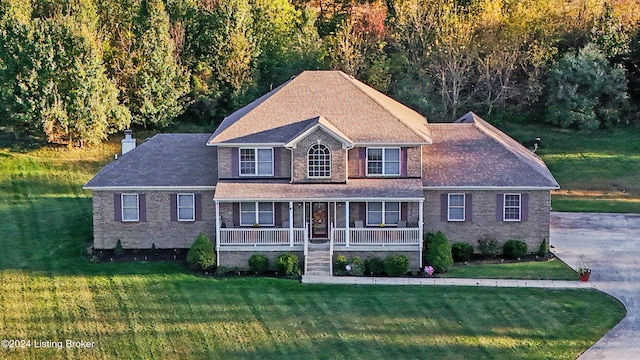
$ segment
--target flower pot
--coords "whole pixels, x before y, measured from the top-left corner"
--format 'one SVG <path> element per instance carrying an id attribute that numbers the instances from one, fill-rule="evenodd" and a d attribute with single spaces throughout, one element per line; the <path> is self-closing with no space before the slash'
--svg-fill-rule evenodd
<path id="1" fill-rule="evenodd" d="M 581 282 L 588 282 L 590 277 L 590 272 L 586 272 L 588 273 L 580 273 L 579 276 Z"/>

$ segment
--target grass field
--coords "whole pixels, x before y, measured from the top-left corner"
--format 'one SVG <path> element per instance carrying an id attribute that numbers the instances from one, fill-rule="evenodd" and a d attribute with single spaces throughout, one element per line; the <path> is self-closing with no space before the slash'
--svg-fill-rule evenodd
<path id="1" fill-rule="evenodd" d="M 522 262 L 498 264 L 476 264 L 469 266 L 459 263 L 454 264 L 445 275 L 445 277 L 458 278 L 477 278 L 500 279 L 550 280 L 577 280 L 578 276 L 575 271 L 559 260 L 555 258 L 547 261 Z"/>
<path id="2" fill-rule="evenodd" d="M 179 263 L 90 264 L 83 255 L 91 241 L 91 195 L 80 188 L 117 150 L 117 146 L 108 144 L 92 150 L 43 149 L 19 152 L 0 149 L 0 233 L 3 241 L 0 262 L 0 338 L 30 341 L 31 348 L 0 350 L 0 358 L 69 358 L 86 359 L 131 358 L 293 359 L 300 358 L 336 359 L 345 358 L 409 358 L 485 359 L 504 358 L 542 359 L 574 359 L 624 317 L 624 308 L 610 297 L 596 291 L 548 291 L 529 289 L 422 287 L 371 287 L 303 285 L 291 280 L 260 278 L 211 278 L 196 276 Z M 67 340 L 93 342 L 94 349 L 44 348 Z"/>
<path id="3" fill-rule="evenodd" d="M 518 140 L 523 141 L 541 136 L 542 143 L 538 153 L 543 159 L 563 189 L 552 194 L 553 209 L 559 211 L 602 212 L 629 212 L 640 213 L 640 129 L 631 127 L 602 130 L 580 131 L 566 130 L 542 126 L 515 124 L 505 124 L 498 127 Z"/>

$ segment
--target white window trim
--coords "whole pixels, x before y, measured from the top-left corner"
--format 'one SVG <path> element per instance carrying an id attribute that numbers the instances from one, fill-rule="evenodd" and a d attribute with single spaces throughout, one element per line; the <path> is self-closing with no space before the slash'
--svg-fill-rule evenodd
<path id="1" fill-rule="evenodd" d="M 121 195 L 121 216 L 122 222 L 139 222 L 140 220 L 140 213 L 139 194 L 135 193 L 124 193 L 122 194 Z M 135 196 L 136 198 L 136 219 L 125 219 L 125 206 L 124 197 L 127 196 Z"/>
<path id="2" fill-rule="evenodd" d="M 366 175 L 369 176 L 381 177 L 384 176 L 400 176 L 402 173 L 402 152 L 400 147 L 366 147 Z M 369 161 L 369 149 L 382 149 L 382 174 L 370 174 L 368 165 Z M 386 171 L 386 151 L 389 149 L 398 149 L 399 162 L 398 160 L 399 165 L 397 174 L 388 174 Z"/>
<path id="3" fill-rule="evenodd" d="M 447 220 L 451 222 L 464 222 L 466 219 L 466 195 L 463 193 L 450 193 L 448 194 L 447 215 Z M 458 195 L 456 196 L 462 195 L 463 199 L 463 201 L 462 206 L 452 206 L 451 203 L 451 196 L 453 195 Z M 451 216 L 451 209 L 453 208 L 462 208 L 463 212 L 462 213 L 462 219 L 452 219 Z"/>
<path id="4" fill-rule="evenodd" d="M 177 221 L 182 222 L 193 222 L 196 220 L 195 211 L 195 194 L 191 193 L 178 193 L 176 197 L 176 201 Z M 180 208 L 181 210 L 180 201 L 180 196 L 191 196 L 191 215 L 192 215 L 190 219 L 181 219 L 180 216 Z M 181 208 L 187 208 L 189 207 L 185 206 Z"/>
<path id="5" fill-rule="evenodd" d="M 274 176 L 274 162 L 275 164 L 274 149 L 271 147 L 258 147 L 254 148 L 246 147 L 241 147 L 238 151 L 238 172 L 239 176 Z M 271 150 L 271 163 L 270 174 L 258 174 L 258 150 Z M 242 174 L 242 162 L 241 160 L 242 150 L 253 150 L 254 154 L 254 166 L 255 172 L 250 174 Z"/>
<path id="6" fill-rule="evenodd" d="M 382 220 L 385 225 L 385 227 L 397 227 L 398 224 L 390 224 L 384 223 L 386 216 L 386 204 L 387 202 L 383 201 L 374 201 L 370 202 L 366 202 L 366 226 L 379 226 L 382 224 L 378 223 L 370 223 L 369 220 L 369 204 L 372 203 L 382 203 Z M 398 205 L 398 221 L 402 221 L 402 206 L 401 202 L 394 201 L 390 201 L 389 203 L 397 203 Z"/>
<path id="7" fill-rule="evenodd" d="M 522 217 L 522 194 L 520 193 L 505 193 L 503 196 L 503 221 L 508 222 L 517 222 L 521 221 Z M 513 195 L 518 196 L 519 201 L 518 204 L 518 219 L 507 219 L 506 216 L 507 202 L 506 200 L 507 196 L 515 196 Z M 507 208 L 514 208 L 516 207 L 510 206 Z"/>
<path id="8" fill-rule="evenodd" d="M 240 203 L 239 209 L 240 213 L 239 215 L 240 219 L 240 226 L 253 226 L 258 223 L 260 226 L 275 226 L 275 206 L 274 202 L 256 202 L 244 201 Z M 272 216 L 271 220 L 271 224 L 261 224 L 258 222 L 259 218 L 259 203 L 271 203 L 271 212 Z M 255 203 L 254 218 L 254 223 L 242 223 L 242 203 Z"/>
<path id="9" fill-rule="evenodd" d="M 312 144 L 307 151 L 307 177 L 311 179 L 324 179 L 331 178 L 331 168 L 332 156 L 331 149 L 326 145 L 318 143 L 319 144 Z M 330 175 L 322 176 L 313 176 L 310 174 L 311 170 L 310 161 L 310 152 L 313 147 L 317 146 L 319 145 L 323 146 L 328 150 L 329 154 L 328 163 L 329 161 L 328 170 L 328 174 Z"/>

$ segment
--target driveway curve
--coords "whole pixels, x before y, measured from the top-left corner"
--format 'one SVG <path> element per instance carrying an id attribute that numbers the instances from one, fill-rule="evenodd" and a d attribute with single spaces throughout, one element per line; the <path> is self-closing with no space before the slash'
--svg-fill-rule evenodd
<path id="1" fill-rule="evenodd" d="M 578 358 L 583 360 L 600 359 L 640 359 L 640 214 L 576 213 L 562 213 L 552 212 L 551 217 L 551 225 L 550 244 L 554 253 L 572 268 L 587 267 L 592 269 L 590 281 L 595 288 L 613 296 L 623 303 L 627 310 L 627 316 L 608 333 Z M 598 311 L 595 304 L 594 311 Z"/>

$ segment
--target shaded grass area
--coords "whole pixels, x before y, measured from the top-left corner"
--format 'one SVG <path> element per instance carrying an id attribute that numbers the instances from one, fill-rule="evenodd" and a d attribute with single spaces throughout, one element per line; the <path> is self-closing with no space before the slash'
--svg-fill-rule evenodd
<path id="1" fill-rule="evenodd" d="M 517 262 L 513 263 L 489 264 L 479 264 L 465 265 L 462 263 L 455 263 L 443 277 L 460 278 L 510 279 L 541 280 L 578 280 L 578 274 L 562 262 L 555 258 L 547 261 Z"/>
<path id="2" fill-rule="evenodd" d="M 459 287 L 373 287 L 302 285 L 290 280 L 250 278 L 216 279 L 199 277 L 175 271 L 163 274 L 95 276 L 58 276 L 36 275 L 21 271 L 5 270 L 0 273 L 3 314 L 0 335 L 4 338 L 27 338 L 60 341 L 75 339 L 95 342 L 96 349 L 61 350 L 37 349 L 1 350 L 3 358 L 23 358 L 27 356 L 42 358 L 179 358 L 242 359 L 307 358 L 330 359 L 365 358 L 413 359 L 418 358 L 476 359 L 490 358 L 573 359 L 616 323 L 625 312 L 617 302 L 595 291 L 545 291 L 530 289 L 506 289 Z M 594 304 L 598 304 L 599 311 L 593 311 Z"/>
<path id="3" fill-rule="evenodd" d="M 624 316 L 624 310 L 618 302 L 600 292 L 581 290 L 554 291 L 530 289 L 422 287 L 370 287 L 303 285 L 291 280 L 260 278 L 210 278 L 193 275 L 180 263 L 112 263 L 90 264 L 84 255 L 91 240 L 91 194 L 80 188 L 112 155 L 115 145 L 108 145 L 90 150 L 43 149 L 24 152 L 0 150 L 0 231 L 3 247 L 0 265 L 0 338 L 56 342 L 69 340 L 95 342 L 95 349 L 1 349 L 0 358 L 67 358 L 90 359 L 117 358 L 185 358 L 238 359 L 309 358 L 327 359 L 356 358 L 436 358 L 459 359 L 508 358 L 538 359 L 542 358 L 573 359 L 595 342 Z"/>
<path id="4" fill-rule="evenodd" d="M 542 143 L 538 153 L 549 167 L 562 189 L 552 195 L 553 209 L 559 211 L 617 212 L 633 212 L 640 213 L 640 144 L 640 129 L 631 127 L 602 130 L 580 131 L 558 129 L 541 125 L 517 124 L 504 124 L 499 127 L 520 142 L 537 137 L 542 137 Z"/>

